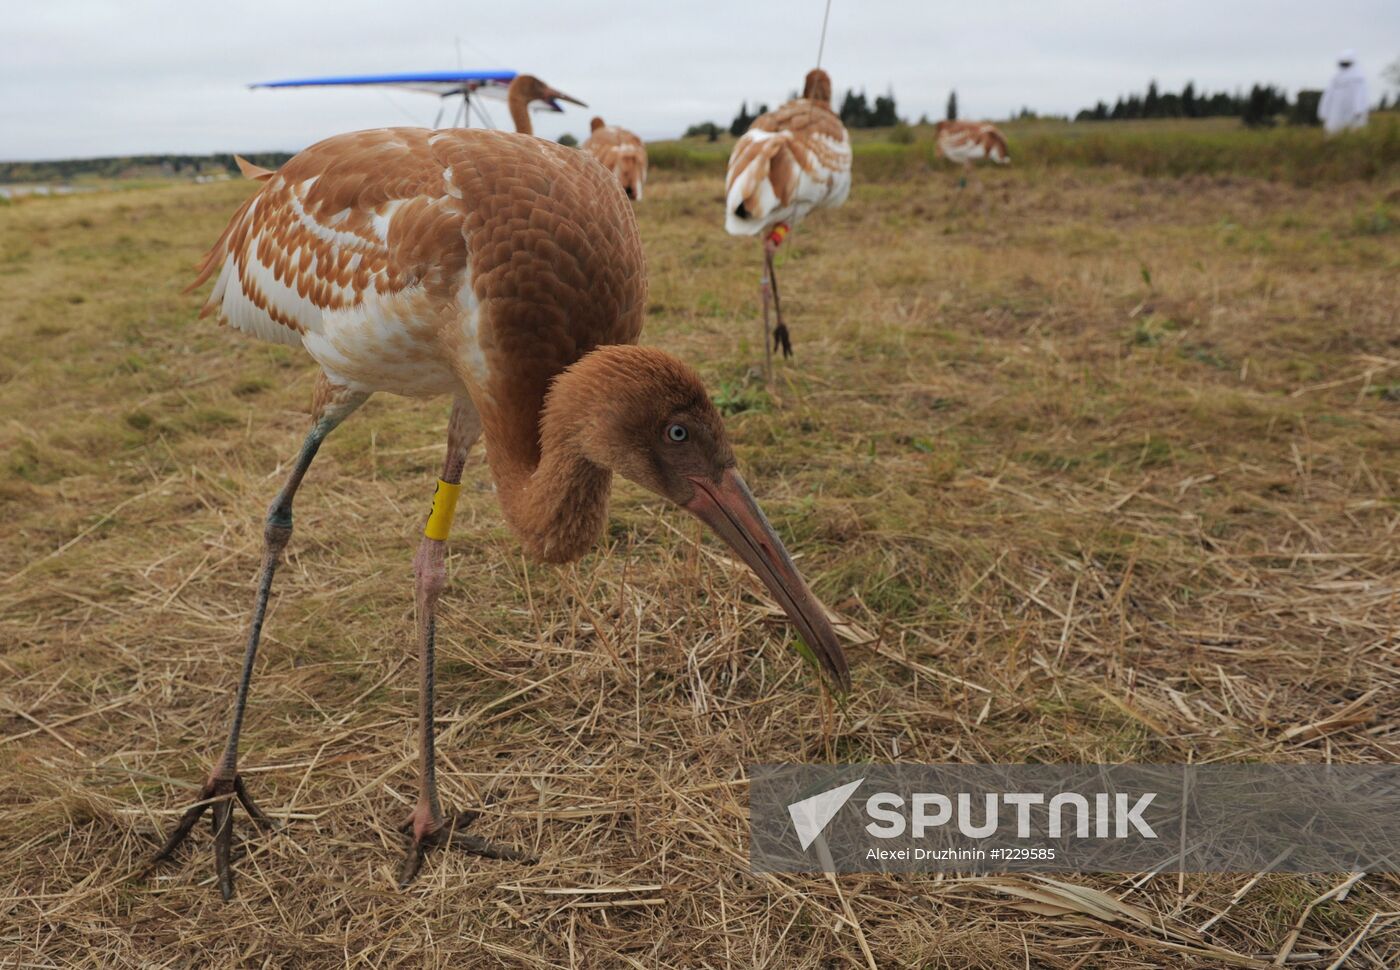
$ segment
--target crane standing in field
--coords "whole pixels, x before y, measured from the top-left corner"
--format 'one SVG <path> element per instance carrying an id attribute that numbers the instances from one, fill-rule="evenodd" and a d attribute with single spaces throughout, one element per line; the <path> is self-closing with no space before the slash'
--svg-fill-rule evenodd
<path id="1" fill-rule="evenodd" d="M 848 132 L 831 107 L 831 79 L 818 67 L 807 73 L 802 96 L 758 117 L 735 145 L 728 163 L 726 179 L 726 231 L 735 236 L 762 235 L 765 271 L 760 290 L 763 304 L 765 357 L 780 347 L 785 357 L 791 356 L 791 340 L 783 319 L 773 262 L 775 252 L 792 229 L 814 209 L 842 205 L 849 193 L 851 181 L 851 149 Z M 770 291 L 777 324 L 770 336 L 768 318 Z"/>
<path id="2" fill-rule="evenodd" d="M 645 145 L 638 135 L 628 130 L 615 125 L 606 125 L 602 118 L 594 117 L 591 122 L 591 134 L 582 147 L 616 176 L 628 198 L 639 202 L 642 198 L 648 163 Z"/>
<path id="3" fill-rule="evenodd" d="M 963 173 L 959 182 L 960 188 L 966 185 L 967 176 L 974 161 L 987 159 L 1001 165 L 1010 164 L 1009 150 L 1004 136 L 996 126 L 988 122 L 945 120 L 937 123 L 935 128 L 938 151 L 949 161 L 963 165 Z"/>
<path id="4" fill-rule="evenodd" d="M 636 346 L 646 309 L 646 274 L 635 218 L 611 174 L 587 155 L 540 139 L 492 130 L 374 129 L 335 137 L 302 151 L 275 173 L 248 169 L 264 185 L 240 208 L 205 260 L 196 284 L 216 278 L 205 311 L 238 330 L 270 341 L 302 346 L 321 368 L 313 399 L 312 425 L 293 467 L 267 514 L 261 567 L 227 742 L 195 802 L 184 814 L 153 861 L 169 858 L 207 808 L 213 811 L 215 867 L 222 896 L 232 897 L 231 843 L 235 800 L 265 829 L 272 823 L 253 801 L 237 768 L 240 731 L 274 572 L 291 535 L 293 498 L 325 437 L 376 392 L 453 398 L 445 459 L 414 565 L 420 676 L 418 801 L 404 826 L 409 840 L 399 884 L 412 880 L 428 847 L 450 845 L 497 858 L 524 858 L 522 853 L 464 833 L 469 816 L 444 816 L 434 778 L 434 607 L 446 582 L 445 545 L 468 452 L 482 434 L 504 519 L 529 554 L 543 562 L 568 562 L 583 556 L 604 530 L 614 472 L 687 509 L 712 528 L 765 583 L 835 684 L 850 683 L 846 663 L 832 626 L 740 477 L 720 418 L 693 370 L 659 350 Z"/>

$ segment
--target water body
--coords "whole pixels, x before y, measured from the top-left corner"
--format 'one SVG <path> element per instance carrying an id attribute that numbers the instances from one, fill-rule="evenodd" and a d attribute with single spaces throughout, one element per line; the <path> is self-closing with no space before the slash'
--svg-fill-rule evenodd
<path id="1" fill-rule="evenodd" d="M 10 199 L 33 195 L 38 196 L 64 195 L 96 191 L 96 187 L 86 186 L 76 186 L 68 184 L 16 184 L 12 185 L 0 185 L 0 197 Z"/>

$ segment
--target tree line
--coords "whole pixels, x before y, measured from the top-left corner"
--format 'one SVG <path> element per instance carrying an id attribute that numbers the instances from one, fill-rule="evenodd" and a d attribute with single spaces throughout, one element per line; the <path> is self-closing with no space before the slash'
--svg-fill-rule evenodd
<path id="1" fill-rule="evenodd" d="M 1268 127 L 1282 120 L 1290 124 L 1316 125 L 1321 90 L 1303 89 L 1292 99 L 1285 90 L 1273 84 L 1253 84 L 1247 93 L 1241 89 L 1234 92 L 1198 90 L 1190 81 L 1179 91 L 1162 91 L 1153 79 L 1145 92 L 1118 97 L 1111 105 L 1103 100 L 1076 113 L 1074 121 L 1098 121 L 1185 118 L 1237 117 L 1250 127 Z M 893 91 L 870 100 L 865 91 L 846 90 L 838 112 L 847 128 L 890 127 L 901 123 Z M 704 137 L 713 142 L 726 131 L 737 138 L 769 107 L 761 103 L 751 113 L 745 100 L 728 127 L 707 121 L 687 128 L 683 137 Z M 956 91 L 949 94 L 945 115 L 950 121 L 959 118 Z M 1382 74 L 1400 87 L 1400 59 Z M 1377 110 L 1400 108 L 1400 92 L 1391 102 L 1382 94 Z M 1024 107 L 1015 118 L 1037 118 L 1037 113 Z M 919 123 L 928 124 L 928 117 L 921 117 Z"/>
<path id="2" fill-rule="evenodd" d="M 849 128 L 892 127 L 900 122 L 895 97 L 892 90 L 871 100 L 864 90 L 858 92 L 849 88 L 841 99 L 838 113 L 843 123 Z M 736 115 L 726 128 L 709 121 L 687 127 L 683 137 L 704 137 L 713 142 L 725 131 L 735 138 L 744 134 L 756 119 L 769 110 L 768 104 L 759 104 L 751 113 L 745 99 Z M 799 96 L 794 90 L 789 97 L 794 99 Z"/>
<path id="3" fill-rule="evenodd" d="M 226 173 L 238 176 L 239 170 L 232 153 L 217 153 L 208 155 L 164 154 L 18 162 L 0 162 L 0 182 L 65 182 L 81 176 L 93 176 L 101 178 L 117 178 L 157 170 L 164 175 L 187 176 Z M 246 159 L 265 168 L 276 169 L 292 156 L 286 152 L 264 152 L 260 153 L 240 153 Z"/>
<path id="4" fill-rule="evenodd" d="M 1112 106 L 1101 100 L 1092 107 L 1080 110 L 1075 116 L 1076 121 L 1094 120 L 1098 121 L 1177 118 L 1238 117 L 1248 126 L 1269 126 L 1282 117 L 1292 124 L 1317 124 L 1317 105 L 1322 93 L 1316 90 L 1301 90 L 1292 101 L 1285 90 L 1272 84 L 1254 84 L 1248 92 L 1198 92 L 1191 81 L 1179 92 L 1161 91 L 1155 81 L 1150 82 L 1146 93 L 1118 97 Z"/>

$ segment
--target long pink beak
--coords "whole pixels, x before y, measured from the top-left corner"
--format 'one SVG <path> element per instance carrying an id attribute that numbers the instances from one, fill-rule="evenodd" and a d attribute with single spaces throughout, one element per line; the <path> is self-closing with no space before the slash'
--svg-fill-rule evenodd
<path id="1" fill-rule="evenodd" d="M 847 661 L 824 608 L 810 590 L 738 472 L 729 468 L 718 484 L 701 477 L 691 477 L 696 495 L 685 507 L 714 530 L 760 578 L 785 611 L 829 678 L 843 691 L 849 691 L 851 683 Z"/>

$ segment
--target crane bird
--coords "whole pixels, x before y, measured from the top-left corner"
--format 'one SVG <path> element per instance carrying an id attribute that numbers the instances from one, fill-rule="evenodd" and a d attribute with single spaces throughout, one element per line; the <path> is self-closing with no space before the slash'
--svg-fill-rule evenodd
<path id="1" fill-rule="evenodd" d="M 963 173 L 959 182 L 959 188 L 965 186 L 973 161 L 988 159 L 1002 166 L 1010 163 L 1009 150 L 1004 136 L 996 126 L 988 122 L 945 120 L 937 123 L 935 127 L 937 149 L 950 162 L 963 164 Z"/>
<path id="2" fill-rule="evenodd" d="M 526 74 L 519 74 L 511 81 L 507 91 L 508 108 L 517 133 L 527 135 L 533 135 L 533 127 L 528 107 L 537 100 L 557 109 L 559 101 L 565 101 L 583 107 L 588 107 L 585 103 L 567 95 L 547 85 L 534 75 Z"/>
<path id="3" fill-rule="evenodd" d="M 766 270 L 761 285 L 765 333 L 765 354 L 780 348 L 786 358 L 791 356 L 791 341 L 783 320 L 773 262 L 774 254 L 788 234 L 812 209 L 842 205 L 850 192 L 852 151 L 847 130 L 831 107 L 831 79 L 819 67 L 807 73 L 802 96 L 758 117 L 734 146 L 728 164 L 726 179 L 726 231 L 735 236 L 762 235 Z M 776 320 L 769 344 L 768 312 L 770 291 Z"/>
<path id="4" fill-rule="evenodd" d="M 223 898 L 233 895 L 230 855 L 235 800 L 262 829 L 272 825 L 253 800 L 238 769 L 238 747 L 253 668 L 275 569 L 292 533 L 293 498 L 324 439 L 376 391 L 416 397 L 451 395 L 446 454 L 414 565 L 420 679 L 418 800 L 407 821 L 401 886 L 414 878 L 427 848 L 450 845 L 493 858 L 526 858 L 523 853 L 464 833 L 470 817 L 444 815 L 436 787 L 434 748 L 434 607 L 446 583 L 445 544 L 467 454 L 481 435 L 504 520 L 529 555 L 558 564 L 580 558 L 603 533 L 614 472 L 689 511 L 716 532 L 768 587 L 834 685 L 849 686 L 848 666 L 825 610 L 809 589 L 739 473 L 721 418 L 693 369 L 665 352 L 636 345 L 648 302 L 643 254 L 635 217 L 612 175 L 588 155 L 539 139 L 499 131 L 392 128 L 338 135 L 302 151 L 275 173 L 248 168 L 263 184 L 240 208 L 208 254 L 194 285 L 216 278 L 204 312 L 247 334 L 303 348 L 321 368 L 313 398 L 311 429 L 265 520 L 263 554 L 226 745 L 199 793 L 152 861 L 168 859 L 207 808 L 213 811 L 215 871 Z"/>
<path id="5" fill-rule="evenodd" d="M 614 125 L 606 125 L 601 117 L 594 117 L 591 121 L 591 132 L 583 147 L 616 176 L 629 199 L 640 201 L 643 195 L 643 188 L 647 175 L 647 155 L 645 146 L 640 137 L 628 130 Z"/>

